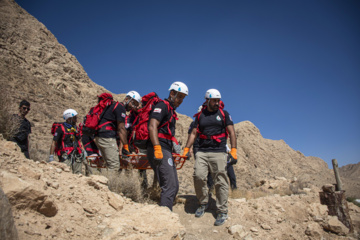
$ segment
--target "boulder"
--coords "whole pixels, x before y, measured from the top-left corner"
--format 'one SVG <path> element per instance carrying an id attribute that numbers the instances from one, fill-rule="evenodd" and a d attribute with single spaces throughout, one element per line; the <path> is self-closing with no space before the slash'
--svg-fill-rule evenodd
<path id="1" fill-rule="evenodd" d="M 8 199 L 1 188 L 0 189 L 0 239 L 5 240 L 16 240 L 18 239 L 18 235 L 17 230 L 14 223 L 14 219 L 13 219 L 11 207 L 9 203 Z"/>
<path id="2" fill-rule="evenodd" d="M 0 177 L 1 183 L 5 193 L 7 195 L 12 206 L 16 207 L 18 209 L 31 209 L 36 211 L 48 217 L 52 217 L 56 215 L 58 211 L 58 209 L 54 201 L 50 200 L 48 196 L 40 189 L 24 181 L 13 174 L 5 172 L 1 172 Z"/>
<path id="3" fill-rule="evenodd" d="M 323 224 L 323 228 L 328 231 L 335 233 L 338 235 L 342 235 L 343 236 L 348 234 L 349 233 L 349 229 L 341 222 L 340 222 L 336 216 L 329 216 L 328 220 L 327 222 Z"/>

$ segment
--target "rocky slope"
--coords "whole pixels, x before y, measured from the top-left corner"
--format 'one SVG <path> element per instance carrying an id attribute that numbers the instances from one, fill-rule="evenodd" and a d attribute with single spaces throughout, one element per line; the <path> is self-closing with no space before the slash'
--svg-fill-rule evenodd
<path id="1" fill-rule="evenodd" d="M 279 177 L 267 180 L 259 187 L 254 189 L 243 198 L 237 198 L 234 191 L 229 201 L 229 220 L 221 227 L 213 227 L 215 212 L 215 200 L 210 200 L 210 207 L 204 217 L 198 219 L 194 217 L 194 212 L 197 206 L 197 201 L 193 194 L 180 194 L 174 207 L 174 212 L 170 212 L 167 208 L 145 203 L 137 203 L 128 198 L 109 191 L 108 186 L 108 179 L 103 176 L 95 175 L 88 177 L 81 175 L 73 175 L 65 164 L 57 163 L 36 162 L 24 158 L 19 148 L 12 142 L 4 141 L 0 136 L 0 186 L 9 199 L 12 208 L 19 239 L 176 239 L 300 239 L 357 239 L 360 226 L 360 208 L 351 203 L 349 205 L 351 217 L 356 230 L 355 234 L 350 234 L 345 226 L 334 217 L 327 215 L 327 207 L 319 203 L 319 188 L 312 185 L 292 195 L 276 194 L 269 194 L 254 199 L 255 191 L 264 193 L 270 189 L 277 190 L 279 194 L 297 181 Z"/>
<path id="2" fill-rule="evenodd" d="M 96 95 L 109 91 L 91 81 L 80 64 L 55 37 L 46 27 L 11 0 L 0 0 L 0 83 L 6 90 L 16 113 L 18 103 L 22 99 L 28 99 L 32 105 L 28 118 L 33 124 L 31 140 L 31 158 L 37 162 L 27 160 L 23 158 L 16 147 L 5 141 L 1 141 L 0 164 L 1 173 L 0 182 L 14 209 L 15 219 L 21 239 L 74 238 L 89 239 L 146 238 L 169 239 L 172 235 L 178 238 L 197 239 L 232 239 L 235 235 L 228 234 L 228 228 L 238 225 L 242 226 L 241 235 L 257 239 L 277 238 L 282 239 L 318 239 L 320 235 L 327 239 L 343 238 L 323 230 L 324 226 L 332 222 L 318 202 L 318 190 L 323 184 L 336 182 L 325 161 L 315 157 L 306 157 L 300 152 L 292 150 L 283 140 L 277 141 L 263 138 L 259 130 L 250 121 L 235 124 L 238 145 L 239 160 L 235 170 L 240 191 L 232 195 L 233 199 L 248 198 L 248 200 L 230 200 L 230 219 L 224 227 L 214 229 L 212 225 L 213 217 L 210 213 L 203 219 L 195 221 L 192 214 L 196 206 L 192 181 L 193 161 L 188 161 L 179 172 L 180 188 L 180 199 L 174 210 L 177 214 L 171 213 L 160 207 L 135 203 L 121 196 L 109 192 L 106 185 L 106 179 L 95 177 L 72 176 L 62 164 L 48 164 L 41 162 L 47 159 L 51 140 L 50 128 L 53 122 L 61 120 L 62 111 L 71 107 L 78 111 L 81 119 L 96 101 Z M 181 143 L 186 143 L 188 126 L 192 120 L 189 116 L 180 115 L 175 135 Z M 359 214 L 358 208 L 352 206 L 352 213 L 356 220 Z M 115 100 L 123 100 L 124 94 L 114 94 Z M 252 199 L 261 195 L 261 199 Z M 270 196 L 275 193 L 280 195 Z"/>
<path id="3" fill-rule="evenodd" d="M 360 163 L 356 163 L 358 164 L 350 164 L 339 168 L 339 172 L 343 183 L 344 184 L 344 188 L 347 192 L 347 196 L 352 197 L 356 197 L 354 198 L 360 199 Z"/>

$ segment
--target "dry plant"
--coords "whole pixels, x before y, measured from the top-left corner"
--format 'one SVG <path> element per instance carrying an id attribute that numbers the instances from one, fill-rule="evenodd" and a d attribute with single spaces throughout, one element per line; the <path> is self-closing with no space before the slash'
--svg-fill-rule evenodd
<path id="1" fill-rule="evenodd" d="M 108 186 L 110 190 L 116 193 L 120 194 L 120 193 L 136 202 L 145 202 L 145 200 L 141 186 L 142 181 L 137 170 L 124 170 L 119 173 L 120 172 L 114 171 L 110 171 L 104 170 L 106 171 L 102 171 L 102 175 L 103 175 L 108 178 L 109 181 Z"/>
<path id="2" fill-rule="evenodd" d="M 49 158 L 49 151 L 46 151 L 40 148 L 39 147 L 37 143 L 33 144 L 30 140 L 29 149 L 29 154 L 31 159 L 35 161 L 43 162 L 43 161 L 47 162 Z"/>
<path id="3" fill-rule="evenodd" d="M 14 121 L 13 113 L 14 114 L 15 113 L 13 108 L 11 108 L 13 105 L 10 97 L 9 96 L 5 83 L 1 82 L 0 83 L 0 93 L 1 91 L 0 98 L 0 132 L 6 140 L 10 140 L 17 132 L 20 126 L 20 122 L 18 121 Z"/>

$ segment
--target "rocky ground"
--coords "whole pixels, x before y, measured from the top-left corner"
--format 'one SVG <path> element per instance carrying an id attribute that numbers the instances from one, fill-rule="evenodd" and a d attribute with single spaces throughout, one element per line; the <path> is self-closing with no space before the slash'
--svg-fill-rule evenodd
<path id="1" fill-rule="evenodd" d="M 0 185 L 9 199 L 12 208 L 19 239 L 154 239 L 357 239 L 360 228 L 360 208 L 353 204 L 349 204 L 350 212 L 355 229 L 355 233 L 349 234 L 347 228 L 334 217 L 328 216 L 327 207 L 319 203 L 319 189 L 314 186 L 302 189 L 297 194 L 287 195 L 285 189 L 297 179 L 288 180 L 282 177 L 265 180 L 262 185 L 239 198 L 239 193 L 231 193 L 229 201 L 229 219 L 223 226 L 217 227 L 213 226 L 215 219 L 215 201 L 214 197 L 206 214 L 201 218 L 195 218 L 194 213 L 197 206 L 196 198 L 187 182 L 181 182 L 182 187 L 172 213 L 166 208 L 147 203 L 137 203 L 128 198 L 109 191 L 108 186 L 108 179 L 103 176 L 95 175 L 89 177 L 71 174 L 67 166 L 56 162 L 51 163 L 37 162 L 24 158 L 16 145 L 11 142 L 0 140 Z M 255 191 L 267 193 L 260 197 L 256 195 Z M 180 176 L 185 169 L 178 170 Z M 191 161 L 187 163 L 191 167 Z"/>

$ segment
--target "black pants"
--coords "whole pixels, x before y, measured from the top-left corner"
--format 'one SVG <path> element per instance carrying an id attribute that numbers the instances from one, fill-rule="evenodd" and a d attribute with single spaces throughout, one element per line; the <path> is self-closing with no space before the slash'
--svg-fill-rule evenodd
<path id="1" fill-rule="evenodd" d="M 172 212 L 173 203 L 177 194 L 179 189 L 179 185 L 177 173 L 176 166 L 172 157 L 172 152 L 167 150 L 163 148 L 162 150 L 163 154 L 163 158 L 161 163 L 158 167 L 154 163 L 154 149 L 151 147 L 147 147 L 147 156 L 151 166 L 154 171 L 154 175 L 157 177 L 161 190 L 161 195 L 160 206 L 167 206 Z"/>

